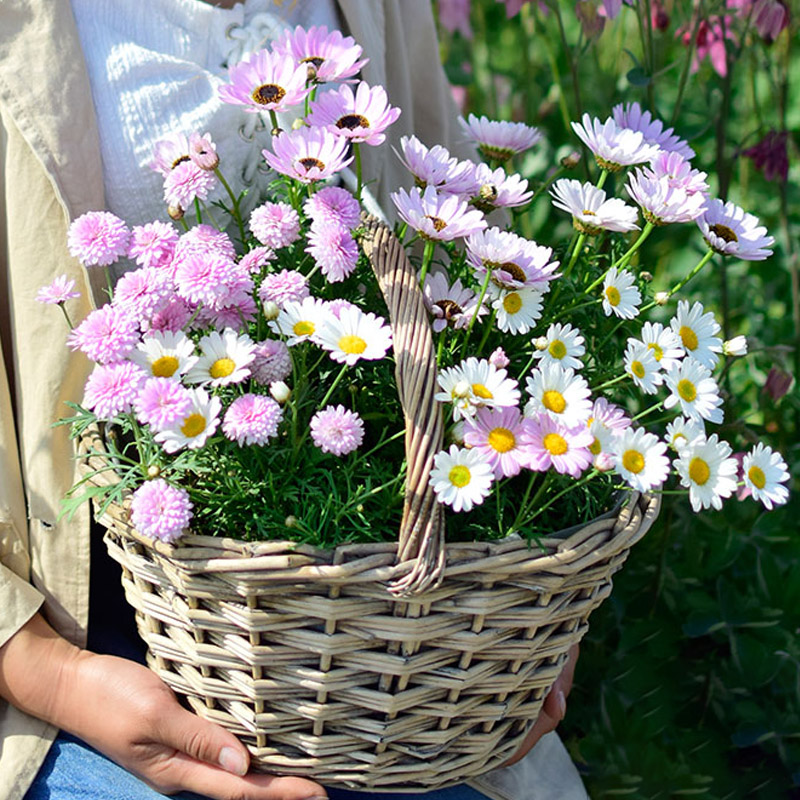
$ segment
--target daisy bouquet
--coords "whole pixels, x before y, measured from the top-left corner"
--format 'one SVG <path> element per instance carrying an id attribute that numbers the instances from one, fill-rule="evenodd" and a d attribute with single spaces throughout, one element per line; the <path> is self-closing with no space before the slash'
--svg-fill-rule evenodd
<path id="1" fill-rule="evenodd" d="M 152 165 L 163 177 L 165 218 L 132 227 L 109 212 L 91 212 L 72 222 L 69 249 L 91 271 L 129 263 L 103 305 L 73 328 L 67 308 L 74 287 L 61 277 L 39 297 L 62 308 L 72 329 L 67 343 L 96 363 L 71 421 L 79 433 L 92 423 L 106 423 L 108 448 L 120 480 L 95 499 L 107 505 L 131 492 L 131 521 L 144 536 L 173 543 L 186 531 L 322 545 L 393 539 L 402 513 L 404 494 L 403 416 L 394 381 L 391 330 L 383 297 L 359 244 L 364 204 L 374 210 L 360 149 L 384 145 L 387 130 L 400 114 L 383 89 L 356 79 L 365 59 L 354 40 L 323 28 L 297 29 L 231 67 L 219 98 L 270 122 L 258 147 L 273 177 L 263 197 L 235 191 L 224 178 L 225 160 L 208 134 L 180 131 L 157 144 Z M 605 121 L 585 115 L 572 129 L 596 162 L 594 181 L 561 177 L 573 158 L 535 184 L 512 168 L 519 155 L 537 144 L 541 133 L 528 125 L 474 117 L 461 121 L 464 136 L 476 143 L 476 160 L 458 160 L 441 145 L 407 137 L 384 156 L 402 160 L 412 186 L 392 193 L 395 232 L 414 262 L 432 333 L 438 370 L 435 413 L 445 418 L 445 436 L 427 480 L 448 514 L 448 537 L 454 540 L 500 539 L 515 534 L 534 538 L 593 518 L 614 506 L 621 492 L 686 491 L 694 509 L 720 506 L 724 499 L 749 493 L 768 508 L 786 501 L 788 472 L 782 457 L 762 443 L 744 454 L 727 437 L 719 372 L 748 349 L 743 336 L 723 341 L 713 313 L 682 295 L 685 284 L 716 257 L 763 260 L 774 242 L 752 214 L 710 196 L 705 174 L 692 167 L 693 150 L 680 136 L 635 103 L 617 106 Z M 704 253 L 677 284 L 668 287 L 640 268 L 643 246 L 656 227 L 694 224 Z M 519 234 L 527 209 L 549 202 L 573 221 L 569 241 L 537 243 Z"/>

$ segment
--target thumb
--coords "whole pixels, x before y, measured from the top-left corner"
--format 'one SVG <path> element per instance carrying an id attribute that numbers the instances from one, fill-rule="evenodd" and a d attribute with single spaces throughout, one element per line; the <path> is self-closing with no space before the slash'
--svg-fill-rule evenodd
<path id="1" fill-rule="evenodd" d="M 163 743 L 178 750 L 196 760 L 217 766 L 232 774 L 243 776 L 247 773 L 249 766 L 249 754 L 245 747 L 234 735 L 215 723 L 210 722 L 179 706 L 178 706 L 159 719 L 159 730 Z"/>

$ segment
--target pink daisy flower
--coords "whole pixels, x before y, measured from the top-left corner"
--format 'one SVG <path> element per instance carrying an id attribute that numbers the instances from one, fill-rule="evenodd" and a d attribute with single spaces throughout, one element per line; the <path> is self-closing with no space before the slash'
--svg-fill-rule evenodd
<path id="1" fill-rule="evenodd" d="M 650 164 L 650 168 L 643 168 L 643 173 L 649 178 L 657 180 L 665 176 L 671 186 L 684 189 L 688 194 L 700 193 L 706 195 L 709 187 L 706 181 L 707 173 L 692 168 L 690 162 L 677 152 L 662 151 Z"/>
<path id="2" fill-rule="evenodd" d="M 438 193 L 434 187 L 428 186 L 423 193 L 417 188 L 407 192 L 402 188 L 391 196 L 400 218 L 426 239 L 441 241 L 451 241 L 460 237 L 465 237 L 484 229 L 487 224 L 482 212 L 469 206 L 467 202 L 454 195 Z"/>
<path id="3" fill-rule="evenodd" d="M 279 404 L 271 398 L 262 395 L 246 394 L 233 401 L 225 414 L 222 425 L 223 432 L 228 439 L 235 441 L 241 446 L 250 445 L 266 445 L 269 439 L 277 435 L 279 425 L 283 418 L 283 412 Z"/>
<path id="4" fill-rule="evenodd" d="M 304 204 L 304 210 L 307 216 L 311 218 L 314 223 L 335 223 L 350 230 L 359 226 L 361 209 L 359 203 L 351 193 L 344 188 L 333 186 L 329 186 L 321 189 L 313 194 Z"/>
<path id="5" fill-rule="evenodd" d="M 474 292 L 463 287 L 460 279 L 456 279 L 454 283 L 450 286 L 446 273 L 436 271 L 427 275 L 423 289 L 423 299 L 426 307 L 433 317 L 432 328 L 437 334 L 449 326 L 456 329 L 466 328 L 473 317 L 477 314 L 479 318 L 487 313 L 486 307 L 482 304 L 478 308 L 478 298 Z"/>
<path id="6" fill-rule="evenodd" d="M 134 410 L 140 422 L 150 426 L 157 431 L 166 430 L 183 420 L 189 412 L 192 406 L 192 397 L 190 391 L 177 381 L 167 377 L 151 377 L 144 382 L 134 402 Z"/>
<path id="7" fill-rule="evenodd" d="M 471 191 L 471 203 L 477 208 L 487 213 L 496 208 L 518 207 L 527 204 L 533 196 L 533 192 L 528 189 L 528 181 L 517 174 L 507 175 L 502 167 L 492 170 L 487 164 L 478 164 L 474 171 L 474 177 L 475 183 Z"/>
<path id="8" fill-rule="evenodd" d="M 121 276 L 115 286 L 112 304 L 125 309 L 132 316 L 142 323 L 150 318 L 157 310 L 163 306 L 173 291 L 172 283 L 166 273 L 156 267 L 149 267 L 128 272 Z"/>
<path id="9" fill-rule="evenodd" d="M 254 358 L 250 364 L 251 376 L 254 381 L 261 385 L 268 385 L 275 382 L 285 380 L 292 372 L 292 363 L 289 349 L 283 341 L 275 339 L 268 339 L 255 344 L 253 351 Z"/>
<path id="10" fill-rule="evenodd" d="M 69 335 L 67 343 L 71 349 L 83 351 L 91 360 L 103 364 L 109 364 L 121 361 L 133 350 L 140 339 L 138 321 L 123 309 L 108 304 L 91 312 Z"/>
<path id="11" fill-rule="evenodd" d="M 164 179 L 163 190 L 163 197 L 168 206 L 178 208 L 185 211 L 194 203 L 195 199 L 205 201 L 216 182 L 215 173 L 199 168 L 192 160 L 180 162 Z"/>
<path id="12" fill-rule="evenodd" d="M 358 246 L 348 229 L 332 223 L 312 224 L 308 237 L 308 244 L 306 251 L 312 256 L 326 278 L 331 283 L 339 282 L 351 274 L 357 265 L 359 254 Z"/>
<path id="13" fill-rule="evenodd" d="M 485 116 L 479 118 L 471 113 L 466 121 L 460 117 L 459 122 L 463 130 L 471 140 L 477 143 L 479 148 L 486 158 L 499 162 L 505 161 L 515 155 L 528 149 L 541 140 L 542 134 L 538 129 L 519 122 L 498 121 L 490 120 Z"/>
<path id="14" fill-rule="evenodd" d="M 80 297 L 80 292 L 74 291 L 75 281 L 70 278 L 65 274 L 58 277 L 49 285 L 41 288 L 37 294 L 36 298 L 37 302 L 48 304 L 61 305 L 68 300 Z"/>
<path id="15" fill-rule="evenodd" d="M 496 408 L 479 408 L 476 416 L 465 421 L 464 443 L 479 452 L 491 465 L 496 479 L 517 475 L 523 467 L 528 467 L 530 462 L 528 450 L 524 443 L 526 430 L 532 425 L 531 421 L 524 418 L 517 407 Z"/>
<path id="16" fill-rule="evenodd" d="M 642 209 L 643 215 L 647 221 L 655 225 L 664 225 L 674 223 L 690 222 L 700 216 L 705 211 L 707 200 L 703 193 L 689 193 L 685 188 L 671 185 L 669 177 L 649 178 L 642 170 L 636 169 L 629 175 L 626 190 L 631 197 Z"/>
<path id="17" fill-rule="evenodd" d="M 371 87 L 363 81 L 358 84 L 355 93 L 349 85 L 344 84 L 336 91 L 325 91 L 311 105 L 311 111 L 307 118 L 308 123 L 313 126 L 325 127 L 336 135 L 373 146 L 381 145 L 385 139 L 384 131 L 400 116 L 401 109 L 389 105 L 386 90 L 381 86 Z"/>
<path id="18" fill-rule="evenodd" d="M 139 226 L 135 226 L 132 231 L 128 257 L 135 260 L 137 264 L 143 267 L 151 267 L 164 268 L 168 267 L 172 259 L 180 235 L 172 224 L 165 222 L 155 221 Z"/>
<path id="19" fill-rule="evenodd" d="M 150 164 L 151 169 L 158 172 L 165 177 L 179 164 L 190 160 L 190 148 L 188 136 L 181 133 L 173 133 L 160 140 L 154 145 L 153 158 Z"/>
<path id="20" fill-rule="evenodd" d="M 313 26 L 306 30 L 298 26 L 293 32 L 284 32 L 272 46 L 275 51 L 289 55 L 307 69 L 307 76 L 319 83 L 346 80 L 355 76 L 370 59 L 361 59 L 363 51 L 353 38 L 335 30 L 329 33 L 327 26 Z"/>
<path id="21" fill-rule="evenodd" d="M 110 212 L 100 211 L 90 211 L 77 218 L 70 224 L 68 232 L 68 247 L 71 254 L 85 266 L 107 266 L 116 262 L 119 258 L 127 255 L 130 236 L 130 231 L 122 220 Z"/>
<path id="22" fill-rule="evenodd" d="M 306 87 L 307 69 L 298 65 L 295 59 L 282 53 L 261 50 L 246 57 L 237 64 L 229 68 L 228 75 L 230 83 L 220 86 L 218 90 L 219 96 L 223 102 L 244 106 L 247 111 L 255 113 L 265 111 L 282 112 L 303 102 L 310 89 Z"/>
<path id="23" fill-rule="evenodd" d="M 661 121 L 653 118 L 650 112 L 646 110 L 642 110 L 638 102 L 624 104 L 619 104 L 613 107 L 612 112 L 613 119 L 619 127 L 640 132 L 644 135 L 645 141 L 649 144 L 657 145 L 662 151 L 669 151 L 677 153 L 687 162 L 695 156 L 693 149 L 683 140 L 675 134 L 673 128 L 665 128 Z"/>
<path id="24" fill-rule="evenodd" d="M 272 143 L 274 153 L 267 150 L 261 152 L 271 168 L 306 184 L 327 179 L 345 167 L 353 160 L 353 156 L 347 157 L 348 145 L 347 139 L 331 133 L 326 129 L 304 127 L 272 137 Z"/>
<path id="25" fill-rule="evenodd" d="M 400 157 L 403 164 L 414 177 L 416 185 L 422 189 L 432 186 L 438 190 L 452 194 L 469 194 L 474 184 L 475 163 L 468 161 L 460 161 L 454 157 L 442 146 L 438 145 L 428 148 L 415 136 L 403 136 L 400 141 L 402 153 Z"/>
<path id="26" fill-rule="evenodd" d="M 264 245 L 276 250 L 289 245 L 298 239 L 300 231 L 300 219 L 298 214 L 292 206 L 284 202 L 267 202 L 255 209 L 251 214 L 249 222 L 250 229 L 256 238 Z"/>
<path id="27" fill-rule="evenodd" d="M 360 446 L 364 436 L 364 427 L 363 422 L 359 415 L 346 409 L 341 405 L 335 406 L 328 406 L 314 415 L 309 424 L 313 443 L 324 452 L 340 456 L 348 454 Z"/>
<path id="28" fill-rule="evenodd" d="M 176 541 L 188 526 L 192 517 L 191 511 L 193 506 L 185 489 L 172 486 L 160 477 L 147 481 L 133 493 L 131 504 L 131 519 L 137 530 L 143 535 L 169 543 Z"/>
<path id="29" fill-rule="evenodd" d="M 189 137 L 189 154 L 190 158 L 195 165 L 201 169 L 209 171 L 215 170 L 219 163 L 219 157 L 216 152 L 216 146 L 210 138 L 210 134 L 200 135 L 196 133 L 192 133 Z"/>
<path id="30" fill-rule="evenodd" d="M 529 452 L 531 469 L 538 471 L 546 471 L 551 467 L 561 474 L 566 473 L 578 479 L 582 472 L 592 464 L 592 455 L 589 449 L 594 438 L 586 426 L 578 426 L 570 429 L 545 414 L 541 414 L 529 421 L 529 427 L 525 430 L 523 440 Z"/>
<path id="31" fill-rule="evenodd" d="M 143 370 L 131 362 L 121 362 L 116 364 L 96 366 L 86 381 L 83 402 L 86 407 L 93 410 L 99 419 L 108 421 L 121 414 L 130 412 L 146 376 Z"/>
<path id="32" fill-rule="evenodd" d="M 298 302 L 309 296 L 310 291 L 305 277 L 297 271 L 284 269 L 280 272 L 268 274 L 263 279 L 258 293 L 261 302 L 275 302 L 280 308 L 288 302 Z"/>
<path id="33" fill-rule="evenodd" d="M 264 246 L 254 248 L 244 255 L 239 262 L 239 265 L 242 269 L 251 274 L 256 274 L 261 272 L 265 266 L 275 258 L 275 253 L 271 248 Z"/>

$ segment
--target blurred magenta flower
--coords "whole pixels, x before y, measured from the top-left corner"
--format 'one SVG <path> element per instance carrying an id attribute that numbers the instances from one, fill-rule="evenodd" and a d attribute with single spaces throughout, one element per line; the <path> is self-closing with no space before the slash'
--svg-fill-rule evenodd
<path id="1" fill-rule="evenodd" d="M 790 373 L 777 366 L 773 366 L 768 374 L 763 391 L 769 395 L 773 402 L 776 402 L 786 395 L 791 387 L 794 379 Z"/>
<path id="2" fill-rule="evenodd" d="M 743 151 L 742 155 L 752 159 L 757 169 L 761 170 L 767 180 L 779 180 L 784 183 L 788 177 L 789 164 L 787 148 L 788 132 L 771 130 L 755 145 Z"/>
<path id="3" fill-rule="evenodd" d="M 708 57 L 714 70 L 723 78 L 727 72 L 727 64 L 725 44 L 725 39 L 736 41 L 735 37 L 731 29 L 732 18 L 728 16 L 722 17 L 716 16 L 701 20 L 695 38 L 695 44 L 696 50 L 692 65 L 692 72 L 696 72 L 699 68 L 701 62 Z M 691 26 L 683 26 L 677 31 L 676 35 L 680 36 L 684 45 L 688 46 L 691 39 Z"/>
<path id="4" fill-rule="evenodd" d="M 439 0 L 438 4 L 439 20 L 442 26 L 451 33 L 458 31 L 465 39 L 473 39 L 473 32 L 471 28 L 470 22 L 471 0 Z"/>

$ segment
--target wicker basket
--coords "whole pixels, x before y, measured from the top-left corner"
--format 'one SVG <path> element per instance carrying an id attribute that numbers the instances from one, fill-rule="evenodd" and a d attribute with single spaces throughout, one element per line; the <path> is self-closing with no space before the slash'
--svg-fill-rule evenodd
<path id="1" fill-rule="evenodd" d="M 398 543 L 345 545 L 329 551 L 282 541 L 251 543 L 225 538 L 188 535 L 172 546 L 139 535 L 129 522 L 129 503 L 111 506 L 102 517 L 110 554 L 120 563 L 126 596 L 136 611 L 139 632 L 147 644 L 149 665 L 202 716 L 229 728 L 248 745 L 256 771 L 310 776 L 324 784 L 375 791 L 426 790 L 454 784 L 502 765 L 515 752 L 535 718 L 570 649 L 586 633 L 589 614 L 611 593 L 611 577 L 622 565 L 631 546 L 646 533 L 659 511 L 659 497 L 631 494 L 624 505 L 587 525 L 548 537 L 540 549 L 515 536 L 496 542 L 444 543 L 442 514 L 427 481 L 434 454 L 441 448 L 442 421 L 433 396 L 436 379 L 430 330 L 415 275 L 401 245 L 385 227 L 368 218 L 363 245 L 384 291 L 393 325 L 398 387 L 406 417 L 408 468 L 405 512 Z M 86 473 L 107 466 L 102 439 L 96 429 L 85 434 L 80 443 Z M 88 479 L 97 486 L 116 480 L 107 468 Z"/>

